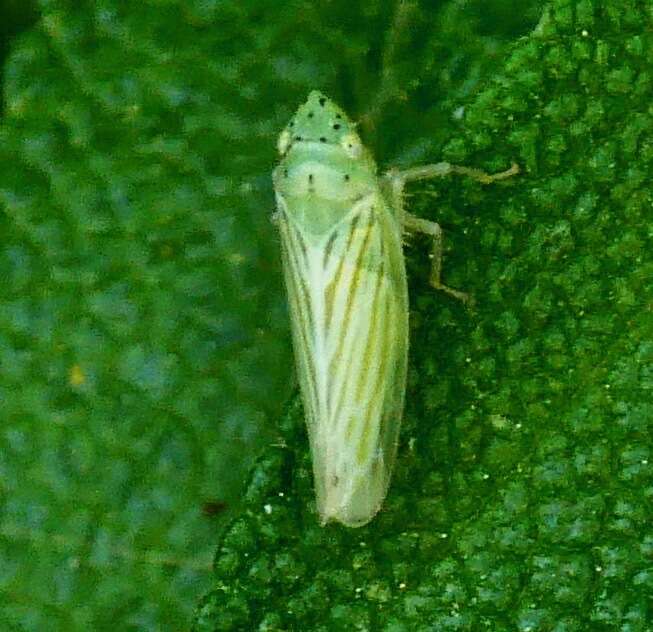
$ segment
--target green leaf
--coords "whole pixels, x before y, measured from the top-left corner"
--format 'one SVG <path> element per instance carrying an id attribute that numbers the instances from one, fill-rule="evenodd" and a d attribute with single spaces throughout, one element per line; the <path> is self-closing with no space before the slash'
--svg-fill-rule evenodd
<path id="1" fill-rule="evenodd" d="M 196 627 L 210 629 L 344 629 L 645 630 L 651 617 L 651 456 L 650 177 L 651 12 L 644 0 L 555 2 L 536 32 L 507 52 L 506 43 L 530 31 L 541 3 L 507 1 L 285 3 L 199 0 L 92 1 L 40 0 L 38 25 L 15 41 L 3 68 L 3 115 L 0 132 L 0 628 L 10 630 L 185 629 L 194 601 L 211 585 L 210 562 L 218 534 L 216 519 L 203 516 L 201 507 L 226 501 L 232 512 L 215 561 L 215 587 L 196 612 Z M 458 179 L 414 188 L 410 210 L 441 221 L 446 231 L 445 281 L 476 294 L 478 313 L 470 314 L 427 288 L 428 244 L 416 238 L 410 249 L 412 372 L 399 463 L 387 504 L 365 532 L 317 528 L 302 415 L 295 401 L 279 425 L 275 420 L 290 389 L 290 356 L 276 237 L 270 222 L 275 137 L 310 89 L 321 88 L 361 121 L 362 133 L 383 168 L 446 159 L 490 170 L 505 168 L 514 157 L 526 171 L 516 180 L 488 188 Z M 266 447 L 237 508 L 242 477 L 263 443 Z"/>
<path id="2" fill-rule="evenodd" d="M 263 443 L 277 442 L 273 421 L 290 391 L 290 352 L 275 230 L 269 220 L 274 205 L 270 177 L 278 131 L 311 88 L 324 87 L 357 115 L 369 106 L 372 91 L 384 88 L 376 115 L 365 124 L 379 156 L 424 154 L 442 135 L 452 107 L 435 96 L 470 93 L 524 20 L 490 29 L 481 0 L 467 8 L 450 1 L 434 12 L 428 3 L 397 12 L 387 2 L 286 3 L 204 0 L 147 0 L 143 2 L 42 0 L 37 4 L 12 0 L 0 8 L 3 99 L 0 126 L 0 600 L 0 629 L 184 629 L 198 596 L 210 587 L 210 562 L 219 531 L 210 509 L 237 505 L 246 471 Z M 384 55 L 397 71 L 379 82 Z M 39 18 L 37 25 L 12 41 L 10 37 Z M 421 132 L 428 117 L 427 148 Z"/>
<path id="3" fill-rule="evenodd" d="M 516 179 L 488 187 L 457 179 L 416 190 L 410 208 L 443 222 L 451 250 L 445 266 L 446 282 L 476 294 L 477 311 L 471 314 L 425 285 L 428 265 L 420 242 L 408 260 L 412 294 L 412 374 L 395 478 L 383 509 L 369 525 L 355 530 L 333 525 L 320 528 L 315 512 L 309 458 L 300 405 L 295 399 L 280 422 L 284 443 L 266 449 L 252 471 L 243 511 L 225 530 L 215 560 L 215 585 L 196 609 L 194 630 L 403 630 L 644 631 L 650 628 L 652 576 L 653 422 L 653 316 L 651 306 L 653 234 L 650 227 L 653 118 L 650 104 L 653 13 L 644 1 L 552 1 L 535 32 L 517 42 L 494 80 L 472 100 L 440 157 L 491 170 L 505 169 L 514 158 L 524 170 Z"/>

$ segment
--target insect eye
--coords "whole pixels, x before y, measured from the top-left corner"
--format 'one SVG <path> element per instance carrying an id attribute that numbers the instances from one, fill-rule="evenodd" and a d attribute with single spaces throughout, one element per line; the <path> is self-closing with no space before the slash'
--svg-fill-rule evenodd
<path id="1" fill-rule="evenodd" d="M 288 129 L 285 129 L 279 136 L 277 143 L 277 147 L 279 154 L 283 156 L 286 152 L 290 144 L 290 133 Z"/>
<path id="2" fill-rule="evenodd" d="M 353 158 L 359 158 L 362 152 L 362 144 L 357 134 L 351 133 L 343 136 L 340 140 L 340 144 L 348 155 Z"/>

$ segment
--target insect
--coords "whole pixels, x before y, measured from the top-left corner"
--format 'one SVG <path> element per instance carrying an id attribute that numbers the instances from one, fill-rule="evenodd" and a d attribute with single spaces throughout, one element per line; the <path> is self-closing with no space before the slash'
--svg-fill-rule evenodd
<path id="1" fill-rule="evenodd" d="M 433 239 L 432 285 L 463 301 L 468 295 L 443 284 L 440 280 L 442 233 L 438 224 L 412 216 L 403 209 L 403 190 L 407 182 L 455 174 L 468 175 L 486 184 L 518 173 L 517 165 L 493 176 L 474 169 L 439 163 L 378 176 L 375 163 L 356 131 L 356 126 L 339 107 L 319 91 L 312 91 L 277 139 L 281 159 L 273 174 L 277 210 L 273 217 L 280 231 L 283 267 L 290 311 L 295 357 L 312 455 L 317 505 L 322 524 L 335 520 L 349 527 L 361 527 L 373 518 L 386 496 L 396 455 L 405 391 L 408 344 L 408 298 L 402 242 L 403 230 L 428 233 Z"/>

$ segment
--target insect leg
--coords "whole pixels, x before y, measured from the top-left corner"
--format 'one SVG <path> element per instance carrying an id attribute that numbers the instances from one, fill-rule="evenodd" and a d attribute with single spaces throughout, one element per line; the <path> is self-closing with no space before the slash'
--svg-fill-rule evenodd
<path id="1" fill-rule="evenodd" d="M 471 297 L 466 293 L 448 286 L 441 281 L 442 258 L 442 229 L 438 223 L 430 221 L 420 218 L 408 213 L 404 213 L 404 228 L 411 232 L 420 232 L 428 235 L 432 237 L 432 251 L 430 257 L 432 261 L 431 271 L 429 281 L 433 288 L 443 291 L 466 304 L 470 304 L 473 302 Z"/>
<path id="2" fill-rule="evenodd" d="M 432 237 L 432 268 L 430 278 L 431 285 L 468 304 L 472 302 L 468 294 L 449 287 L 441 282 L 442 256 L 442 230 L 439 224 L 414 216 L 406 212 L 403 207 L 403 189 L 408 182 L 446 176 L 454 174 L 466 176 L 485 184 L 508 178 L 519 173 L 519 166 L 514 162 L 508 170 L 494 174 L 489 174 L 477 169 L 441 162 L 412 168 L 403 171 L 393 170 L 387 173 L 385 177 L 390 186 L 392 196 L 395 207 L 398 211 L 403 227 L 409 231 L 425 233 Z"/>
<path id="3" fill-rule="evenodd" d="M 510 168 L 502 172 L 490 174 L 478 169 L 462 166 L 455 165 L 445 162 L 416 167 L 401 171 L 391 171 L 387 174 L 393 184 L 393 188 L 399 186 L 402 190 L 404 185 L 408 182 L 447 176 L 454 174 L 467 176 L 483 184 L 488 184 L 511 177 L 519 173 L 519 166 L 514 162 Z"/>

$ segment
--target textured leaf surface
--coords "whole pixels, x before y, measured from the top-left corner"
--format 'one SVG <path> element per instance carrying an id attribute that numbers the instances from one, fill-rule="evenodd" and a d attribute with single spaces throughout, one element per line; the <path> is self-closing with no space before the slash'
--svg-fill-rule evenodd
<path id="1" fill-rule="evenodd" d="M 269 447 L 254 467 L 242 514 L 225 530 L 215 561 L 215 586 L 196 609 L 195 630 L 384 630 L 389 632 L 446 630 L 599 631 L 650 631 L 653 585 L 653 444 L 653 321 L 651 291 L 653 276 L 650 174 L 653 170 L 652 39 L 653 13 L 648 2 L 555 0 L 532 35 L 519 41 L 505 60 L 505 69 L 466 109 L 457 135 L 444 147 L 446 160 L 497 170 L 516 158 L 525 170 L 517 180 L 487 188 L 465 181 L 438 183 L 413 198 L 413 209 L 442 221 L 455 248 L 446 263 L 447 282 L 475 293 L 478 309 L 473 315 L 426 288 L 426 262 L 411 255 L 412 349 L 408 405 L 394 481 L 383 510 L 366 528 L 353 530 L 335 526 L 319 527 L 315 513 L 307 445 L 299 403 L 292 404 L 280 423 L 286 446 Z"/>
<path id="2" fill-rule="evenodd" d="M 207 587 L 217 524 L 201 514 L 205 501 L 234 500 L 253 449 L 260 444 L 264 417 L 277 410 L 285 392 L 286 320 L 269 221 L 272 206 L 268 170 L 274 156 L 273 138 L 281 121 L 271 117 L 270 99 L 260 101 L 260 93 L 273 92 L 247 58 L 226 56 L 239 27 L 237 10 L 221 18 L 231 25 L 226 33 L 217 27 L 217 4 L 138 2 L 127 8 L 120 2 L 41 2 L 42 21 L 16 45 L 4 71 L 5 112 L 0 129 L 0 421 L 0 629 L 182 629 L 188 625 L 192 604 Z"/>
<path id="3" fill-rule="evenodd" d="M 430 144 L 441 138 L 452 107 L 434 96 L 453 98 L 472 89 L 487 68 L 500 62 L 501 44 L 524 24 L 522 18 L 489 29 L 484 1 L 461 8 L 451 1 L 436 12 L 411 9 L 408 23 L 387 2 L 367 2 L 357 10 L 348 2 L 290 2 L 282 12 L 277 2 L 190 0 L 146 0 L 142 2 L 41 0 L 39 23 L 15 42 L 2 70 L 2 118 L 0 129 L 0 629 L 21 630 L 185 629 L 195 600 L 210 587 L 210 560 L 218 535 L 216 521 L 225 505 L 233 508 L 253 453 L 276 429 L 273 423 L 288 392 L 290 353 L 276 237 L 268 218 L 274 206 L 270 176 L 277 133 L 310 88 L 325 87 L 357 115 L 379 83 L 387 49 L 402 80 L 412 78 L 411 97 L 376 116 L 378 156 L 425 151 L 421 130 L 414 122 L 416 108 Z M 12 0 L 0 7 L 0 33 L 12 33 L 34 18 L 33 4 Z M 390 126 L 384 113 L 399 117 Z"/>
<path id="4" fill-rule="evenodd" d="M 300 412 L 293 411 L 282 429 L 292 452 L 270 449 L 254 472 L 243 519 L 225 533 L 215 590 L 198 611 L 197 626 L 248 629 L 268 620 L 271 630 L 313 620 L 330 629 L 361 627 L 356 614 L 407 629 L 453 626 L 465 615 L 468 629 L 591 629 L 646 629 L 652 546 L 642 525 L 650 520 L 650 293 L 650 126 L 650 12 L 645 2 L 557 3 L 546 39 L 522 43 L 509 59 L 500 38 L 526 32 L 528 7 L 516 12 L 512 1 L 450 3 L 402 14 L 389 3 L 311 3 L 233 2 L 149 0 L 137 3 L 41 0 L 39 26 L 16 43 L 3 69 L 4 107 L 0 141 L 0 629 L 184 629 L 192 601 L 208 585 L 208 562 L 217 528 L 200 515 L 200 507 L 232 505 L 247 463 L 287 391 L 289 350 L 275 239 L 267 218 L 273 207 L 270 178 L 276 134 L 311 88 L 322 88 L 357 117 L 373 109 L 361 127 L 382 166 L 440 159 L 447 138 L 446 157 L 486 168 L 504 167 L 510 155 L 532 166 L 524 181 L 493 190 L 462 182 L 442 183 L 410 199 L 413 210 L 442 220 L 447 231 L 446 281 L 476 292 L 479 308 L 474 317 L 427 289 L 426 244 L 419 240 L 409 262 L 413 302 L 413 367 L 400 466 L 390 504 L 373 532 L 385 555 L 367 553 L 372 539 L 316 530 Z M 465 112 L 460 139 L 450 115 L 501 65 L 506 76 Z M 272 525 L 282 505 L 299 516 Z"/>

